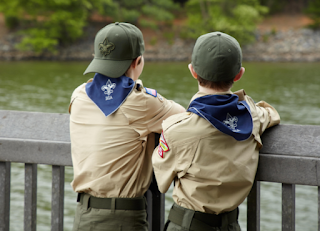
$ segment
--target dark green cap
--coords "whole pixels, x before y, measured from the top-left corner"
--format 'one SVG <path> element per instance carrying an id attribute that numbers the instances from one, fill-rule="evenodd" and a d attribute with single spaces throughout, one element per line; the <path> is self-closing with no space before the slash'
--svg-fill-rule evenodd
<path id="1" fill-rule="evenodd" d="M 236 39 L 224 33 L 220 32 L 213 32 L 201 36 L 198 38 L 194 47 L 192 55 L 192 65 L 196 73 L 202 78 L 213 82 L 224 81 L 232 80 L 239 72 L 241 68 L 242 64 L 242 52 L 239 44 Z"/>
<path id="2" fill-rule="evenodd" d="M 98 73 L 114 78 L 119 77 L 126 72 L 133 60 L 144 53 L 144 43 L 143 36 L 140 30 L 135 26 L 129 23 L 121 23 L 117 22 L 108 25 L 101 29 L 96 35 L 94 43 L 94 58 L 85 71 L 84 74 L 91 73 Z"/>

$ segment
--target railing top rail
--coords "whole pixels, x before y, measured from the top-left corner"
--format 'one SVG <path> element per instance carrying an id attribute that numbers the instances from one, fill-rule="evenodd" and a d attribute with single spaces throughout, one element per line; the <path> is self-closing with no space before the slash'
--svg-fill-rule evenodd
<path id="1" fill-rule="evenodd" d="M 0 110 L 0 161 L 46 164 L 53 165 L 72 166 L 70 151 L 69 120 L 69 114 L 48 113 L 13 111 Z M 257 180 L 293 184 L 315 185 L 320 186 L 320 126 L 308 125 L 279 125 L 266 130 L 262 137 L 263 147 L 260 153 L 260 158 L 257 176 Z"/>
<path id="2" fill-rule="evenodd" d="M 67 114 L 50 113 L 32 112 L 16 111 L 0 110 L 0 137 L 7 138 L 24 140 L 55 141 L 70 142 L 69 129 L 69 115 Z M 310 125 L 280 125 L 266 130 L 262 137 L 263 143 L 263 147 L 260 153 L 267 154 L 311 157 L 320 157 L 320 126 Z"/>
<path id="3" fill-rule="evenodd" d="M 267 154 L 281 155 L 292 156 L 315 157 L 320 158 L 320 126 L 310 125 L 279 125 L 266 130 L 262 137 L 263 147 L 260 153 Z"/>
<path id="4" fill-rule="evenodd" d="M 57 141 L 70 142 L 69 129 L 69 115 L 67 114 L 50 113 L 32 112 L 16 111 L 0 110 L 0 137 L 7 138 L 21 139 L 36 140 L 40 140 Z"/>

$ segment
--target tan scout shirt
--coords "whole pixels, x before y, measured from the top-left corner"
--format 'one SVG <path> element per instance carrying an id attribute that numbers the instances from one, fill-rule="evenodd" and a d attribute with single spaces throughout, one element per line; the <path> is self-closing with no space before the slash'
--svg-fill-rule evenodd
<path id="1" fill-rule="evenodd" d="M 232 137 L 221 132 L 203 118 L 191 112 L 187 112 L 172 116 L 163 122 L 163 135 L 169 150 L 163 153 L 163 158 L 158 152 L 158 146 L 154 152 L 152 158 L 156 179 L 161 192 L 165 193 L 174 179 L 175 183 L 173 194 L 173 200 L 180 206 L 197 211 L 217 214 L 234 209 L 244 201 L 251 189 L 255 176 L 257 168 L 259 154 L 259 150 L 262 146 L 260 136 L 266 128 L 276 125 L 280 122 L 280 118 L 276 110 L 267 103 L 262 101 L 256 104 L 249 96 L 245 95 L 244 91 L 235 92 L 239 96 L 239 100 L 246 100 L 250 108 L 253 121 L 253 130 L 252 135 L 249 139 L 242 141 L 238 141 Z M 208 94 L 198 92 L 191 100 Z M 226 91 L 224 94 L 231 93 Z"/>
<path id="2" fill-rule="evenodd" d="M 167 100 L 159 95 L 155 97 L 146 93 L 141 80 L 137 80 L 134 89 L 117 111 L 107 117 L 102 112 L 87 95 L 85 89 L 85 83 L 81 85 L 73 92 L 69 109 L 70 115 L 70 125 L 71 147 L 74 174 L 74 178 L 71 184 L 75 192 L 85 192 L 97 197 L 138 197 L 143 195 L 148 188 L 151 180 L 152 171 L 151 155 L 154 148 L 154 136 L 149 139 L 151 133 L 161 133 L 162 129 L 161 124 L 163 120 L 174 114 L 181 112 L 181 106 L 171 101 Z M 141 85 L 137 90 L 137 84 Z"/>

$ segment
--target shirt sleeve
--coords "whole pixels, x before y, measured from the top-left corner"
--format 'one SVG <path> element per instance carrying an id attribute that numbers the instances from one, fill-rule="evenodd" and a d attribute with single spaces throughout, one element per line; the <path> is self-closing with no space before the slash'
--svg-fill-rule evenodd
<path id="1" fill-rule="evenodd" d="M 170 186 L 177 173 L 175 165 L 175 160 L 176 156 L 171 148 L 169 143 L 165 140 L 164 134 L 162 132 L 159 144 L 155 149 L 152 156 L 152 162 L 154 170 L 154 172 L 158 185 L 159 191 L 163 193 L 166 193 Z M 161 139 L 164 139 L 166 144 L 161 143 Z M 168 150 L 164 150 L 163 145 L 167 146 Z"/>
<path id="2" fill-rule="evenodd" d="M 256 103 L 256 105 L 258 116 L 260 120 L 260 135 L 268 128 L 276 125 L 280 123 L 280 116 L 274 107 L 273 107 L 269 104 L 263 101 L 259 101 L 261 102 Z"/>
<path id="3" fill-rule="evenodd" d="M 178 104 L 171 100 L 168 100 L 160 95 L 158 92 L 156 97 L 150 95 L 146 95 L 146 104 L 148 111 L 146 115 L 147 115 L 148 124 L 147 124 L 149 132 L 161 133 L 162 129 L 162 121 L 175 114 L 181 113 L 185 111 L 185 109 L 179 104 Z"/>

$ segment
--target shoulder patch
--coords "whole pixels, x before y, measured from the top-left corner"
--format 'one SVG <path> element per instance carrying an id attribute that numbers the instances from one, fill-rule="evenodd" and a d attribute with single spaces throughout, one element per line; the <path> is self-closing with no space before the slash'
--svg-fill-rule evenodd
<path id="1" fill-rule="evenodd" d="M 159 154 L 161 158 L 165 158 L 164 157 L 163 153 L 169 151 L 169 147 L 165 140 L 163 132 L 162 131 L 159 141 L 158 154 Z"/>
<path id="2" fill-rule="evenodd" d="M 157 97 L 157 91 L 153 89 L 149 88 L 146 88 L 145 86 L 146 93 L 152 95 L 152 96 Z"/>

